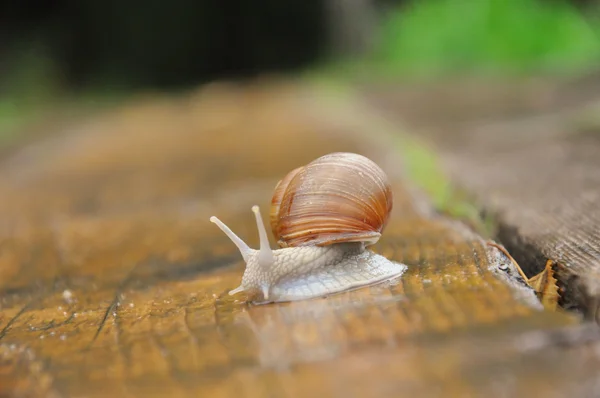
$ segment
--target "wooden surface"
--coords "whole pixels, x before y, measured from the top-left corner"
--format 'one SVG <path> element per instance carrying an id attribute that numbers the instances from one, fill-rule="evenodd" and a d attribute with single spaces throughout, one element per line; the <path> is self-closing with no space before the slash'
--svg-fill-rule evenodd
<path id="1" fill-rule="evenodd" d="M 509 260 L 459 223 L 434 215 L 427 204 L 416 200 L 404 180 L 395 147 L 357 128 L 352 115 L 326 108 L 319 98 L 290 84 L 241 87 L 216 84 L 183 98 L 140 100 L 6 155 L 0 164 L 0 397 L 167 397 L 403 396 L 589 396 L 599 389 L 600 349 L 597 330 L 585 327 L 573 316 L 541 310 L 532 292 L 522 284 Z M 278 305 L 252 306 L 225 293 L 239 284 L 243 269 L 241 257 L 229 240 L 208 219 L 215 214 L 255 248 L 259 240 L 250 208 L 256 203 L 266 210 L 275 182 L 291 169 L 328 152 L 342 150 L 363 153 L 378 162 L 392 177 L 396 204 L 390 223 L 375 251 L 409 265 L 409 270 L 400 280 L 326 298 Z"/>
<path id="2" fill-rule="evenodd" d="M 557 83 L 528 81 L 521 85 L 509 84 L 494 86 L 473 84 L 447 87 L 436 95 L 432 90 L 405 92 L 402 88 L 382 90 L 368 95 L 370 104 L 381 113 L 403 123 L 408 119 L 413 132 L 429 143 L 438 152 L 442 166 L 454 183 L 469 192 L 480 206 L 495 217 L 498 223 L 498 236 L 529 275 L 541 272 L 548 258 L 555 262 L 563 293 L 563 306 L 578 311 L 600 323 L 600 77 L 595 74 L 584 78 Z"/>

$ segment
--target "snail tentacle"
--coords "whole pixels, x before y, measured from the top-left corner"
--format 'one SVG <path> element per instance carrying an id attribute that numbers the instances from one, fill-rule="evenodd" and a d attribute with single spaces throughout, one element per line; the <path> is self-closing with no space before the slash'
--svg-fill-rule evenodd
<path id="1" fill-rule="evenodd" d="M 259 261 L 260 267 L 266 268 L 272 266 L 274 262 L 274 258 L 273 253 L 270 247 L 267 234 L 266 229 L 261 216 L 259 207 L 255 204 L 252 208 L 253 213 L 255 214 L 257 226 L 259 234 L 260 242 Z"/>
<path id="2" fill-rule="evenodd" d="M 213 215 L 209 220 L 218 226 L 230 239 L 238 248 L 247 266 L 251 264 L 256 264 L 258 268 L 264 271 L 264 274 L 268 274 L 270 268 L 274 266 L 275 262 L 274 254 L 270 247 L 265 226 L 262 220 L 259 207 L 253 205 L 252 210 L 255 215 L 260 241 L 260 249 L 256 250 L 252 249 L 225 224 Z M 260 289 L 265 299 L 269 299 L 270 284 L 266 281 L 260 281 Z M 233 295 L 247 290 L 248 287 L 243 282 L 240 286 L 230 291 L 228 295 Z"/>
<path id="3" fill-rule="evenodd" d="M 243 285 L 242 287 L 241 285 L 236 288 L 231 290 L 228 294 L 230 295 L 234 295 L 238 293 L 243 292 L 244 290 Z"/>
<path id="4" fill-rule="evenodd" d="M 218 226 L 229 238 L 238 248 L 245 262 L 247 262 L 252 250 L 244 241 L 240 238 L 228 227 L 215 216 L 210 217 L 210 221 Z"/>

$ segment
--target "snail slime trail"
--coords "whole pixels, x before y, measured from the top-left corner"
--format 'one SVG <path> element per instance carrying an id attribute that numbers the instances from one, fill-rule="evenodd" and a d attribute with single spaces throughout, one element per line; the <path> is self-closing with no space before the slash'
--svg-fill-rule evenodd
<path id="1" fill-rule="evenodd" d="M 293 170 L 276 185 L 271 203 L 270 216 L 271 229 L 281 249 L 271 250 L 258 205 L 251 207 L 256 219 L 260 240 L 260 250 L 252 249 L 222 222 L 216 216 L 210 218 L 231 240 L 238 248 L 246 264 L 241 285 L 229 292 L 230 296 L 243 291 L 252 295 L 262 295 L 262 303 L 291 301 L 321 297 L 390 280 L 403 274 L 408 269 L 406 265 L 392 261 L 366 248 L 378 241 L 389 219 L 393 203 L 391 187 L 383 170 L 371 160 L 361 155 L 350 153 L 331 153 Z"/>

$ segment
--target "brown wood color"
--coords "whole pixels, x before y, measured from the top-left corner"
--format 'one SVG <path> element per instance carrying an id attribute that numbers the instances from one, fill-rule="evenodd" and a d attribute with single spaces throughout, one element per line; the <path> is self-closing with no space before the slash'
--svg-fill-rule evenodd
<path id="1" fill-rule="evenodd" d="M 363 131 L 339 135 L 355 128 L 305 105 L 320 103 L 292 85 L 209 86 L 186 98 L 136 102 L 8 155 L 0 163 L 0 397 L 255 397 L 318 396 L 338 397 L 429 396 L 581 396 L 597 389 L 600 355 L 597 332 L 578 325 L 576 319 L 561 313 L 541 311 L 517 296 L 514 289 L 490 272 L 489 246 L 461 225 L 428 212 L 426 206 L 415 202 L 395 169 L 397 157 L 393 147 L 377 148 Z M 392 218 L 375 250 L 410 266 L 402 280 L 321 299 L 255 307 L 225 293 L 239 283 L 244 267 L 235 246 L 208 220 L 215 214 L 255 248 L 259 238 L 250 208 L 258 203 L 266 216 L 274 184 L 290 170 L 331 151 L 356 151 L 371 157 L 391 173 L 395 200 Z"/>
<path id="2" fill-rule="evenodd" d="M 371 104 L 380 113 L 405 123 L 409 119 L 413 131 L 425 138 L 438 153 L 442 165 L 453 182 L 471 194 L 478 205 L 496 218 L 498 226 L 497 236 L 511 252 L 530 277 L 546 269 L 547 260 L 551 260 L 562 291 L 562 306 L 579 311 L 600 324 L 600 75 L 596 73 L 562 82 L 532 81 L 494 86 L 475 82 L 455 84 L 441 89 L 433 87 L 427 90 L 406 90 L 392 85 L 367 95 Z"/>

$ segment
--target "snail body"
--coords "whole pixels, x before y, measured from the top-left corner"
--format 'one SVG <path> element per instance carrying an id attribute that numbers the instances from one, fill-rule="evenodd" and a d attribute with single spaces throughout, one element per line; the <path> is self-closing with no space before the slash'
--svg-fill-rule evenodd
<path id="1" fill-rule="evenodd" d="M 271 250 L 258 205 L 253 207 L 260 238 L 260 250 L 253 250 L 216 217 L 209 218 L 238 246 L 246 265 L 241 285 L 228 293 L 233 294 L 242 292 L 262 294 L 264 302 L 290 301 L 320 297 L 389 280 L 402 274 L 406 269 L 406 265 L 391 261 L 366 248 L 378 241 L 387 223 L 392 207 L 392 194 L 386 175 L 374 162 L 363 156 L 350 153 L 334 153 L 320 157 L 307 165 L 293 170 L 278 183 L 274 191 L 270 214 L 270 225 L 280 249 Z"/>

